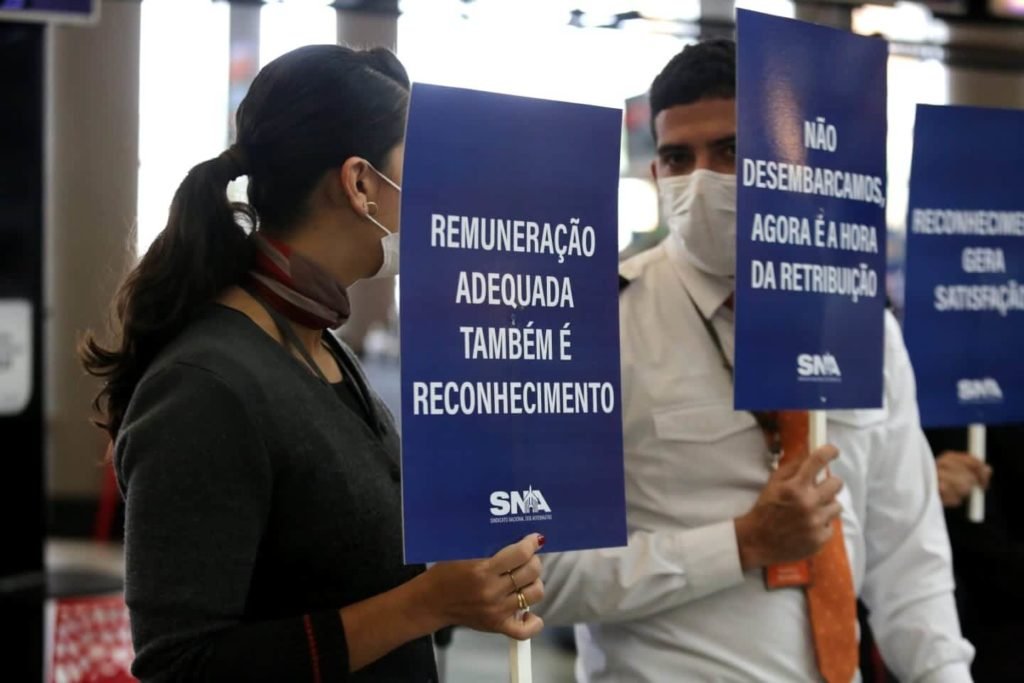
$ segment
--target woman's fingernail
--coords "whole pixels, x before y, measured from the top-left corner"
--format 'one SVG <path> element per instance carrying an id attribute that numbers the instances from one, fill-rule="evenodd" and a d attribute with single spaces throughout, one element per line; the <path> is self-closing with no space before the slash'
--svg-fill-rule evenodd
<path id="1" fill-rule="evenodd" d="M 542 534 L 538 534 L 537 543 L 538 541 L 538 547 L 542 547 L 546 544 L 546 539 L 544 535 Z"/>

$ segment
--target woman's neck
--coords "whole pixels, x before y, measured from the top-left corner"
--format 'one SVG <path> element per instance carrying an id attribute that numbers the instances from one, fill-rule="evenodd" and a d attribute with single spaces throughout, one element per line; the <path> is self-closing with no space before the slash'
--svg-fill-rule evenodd
<path id="1" fill-rule="evenodd" d="M 252 320 L 258 326 L 279 343 L 286 346 L 288 342 L 283 335 L 274 319 L 259 300 L 243 287 L 235 286 L 224 292 L 218 299 L 218 303 L 241 312 Z M 286 319 L 285 323 L 291 326 L 303 347 L 312 355 L 318 353 L 322 339 L 323 330 L 310 328 Z"/>
<path id="2" fill-rule="evenodd" d="M 358 243 L 361 231 L 339 224 L 344 219 L 339 216 L 323 216 L 312 218 L 304 224 L 289 231 L 288 236 L 281 240 L 291 248 L 320 267 L 346 289 L 360 279 L 367 276 L 366 245 Z"/>

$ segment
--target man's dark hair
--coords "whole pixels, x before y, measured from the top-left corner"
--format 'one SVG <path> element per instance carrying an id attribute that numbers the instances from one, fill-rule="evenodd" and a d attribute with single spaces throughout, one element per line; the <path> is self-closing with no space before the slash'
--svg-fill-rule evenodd
<path id="1" fill-rule="evenodd" d="M 656 116 L 662 111 L 673 106 L 691 104 L 703 99 L 734 98 L 736 91 L 736 43 L 730 39 L 714 39 L 687 46 L 668 63 L 652 83 L 649 94 L 652 134 Z"/>

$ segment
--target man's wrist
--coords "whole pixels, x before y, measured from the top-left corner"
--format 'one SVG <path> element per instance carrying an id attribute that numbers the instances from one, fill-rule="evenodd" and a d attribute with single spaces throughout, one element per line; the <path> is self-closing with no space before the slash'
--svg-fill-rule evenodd
<path id="1" fill-rule="evenodd" d="M 749 514 L 734 519 L 734 524 L 741 568 L 745 571 L 760 568 L 764 565 L 757 547 L 753 521 Z"/>

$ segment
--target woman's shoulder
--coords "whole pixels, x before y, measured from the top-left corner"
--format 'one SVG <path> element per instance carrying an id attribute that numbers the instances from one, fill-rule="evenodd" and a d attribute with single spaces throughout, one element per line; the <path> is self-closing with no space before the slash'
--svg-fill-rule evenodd
<path id="1" fill-rule="evenodd" d="M 230 387 L 242 389 L 244 384 L 263 375 L 277 370 L 276 343 L 241 312 L 221 305 L 211 305 L 206 308 L 189 323 L 183 331 L 160 352 L 146 372 L 148 376 L 184 367 L 203 370 L 215 376 Z"/>
<path id="2" fill-rule="evenodd" d="M 190 404 L 200 403 L 209 404 L 240 403 L 245 405 L 247 413 L 259 412 L 268 387 L 281 386 L 288 369 L 282 362 L 274 341 L 240 312 L 221 306 L 211 306 L 195 318 L 170 342 L 153 359 L 135 387 L 126 418 L 140 416 L 140 408 L 156 401 L 162 405 L 171 402 Z"/>
<path id="3" fill-rule="evenodd" d="M 169 423 L 175 423 L 178 416 L 186 416 L 190 420 L 223 422 L 230 418 L 258 424 L 266 387 L 280 382 L 281 367 L 280 358 L 275 356 L 273 342 L 257 327 L 237 311 L 219 306 L 212 306 L 200 314 L 159 353 L 149 365 L 133 391 L 122 430 L 127 430 L 141 420 L 158 414 Z"/>

